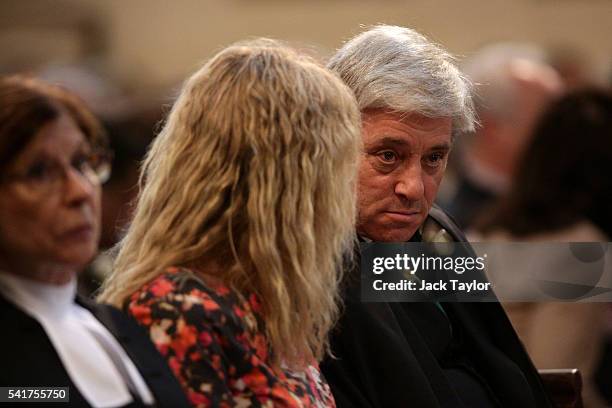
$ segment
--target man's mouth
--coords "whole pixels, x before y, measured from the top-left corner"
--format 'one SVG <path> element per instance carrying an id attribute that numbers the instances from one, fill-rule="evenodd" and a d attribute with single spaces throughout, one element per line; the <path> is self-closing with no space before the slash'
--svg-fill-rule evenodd
<path id="1" fill-rule="evenodd" d="M 388 218 L 395 222 L 406 223 L 411 223 L 420 219 L 421 214 L 420 211 L 412 210 L 401 210 L 399 211 L 386 211 L 385 214 Z"/>

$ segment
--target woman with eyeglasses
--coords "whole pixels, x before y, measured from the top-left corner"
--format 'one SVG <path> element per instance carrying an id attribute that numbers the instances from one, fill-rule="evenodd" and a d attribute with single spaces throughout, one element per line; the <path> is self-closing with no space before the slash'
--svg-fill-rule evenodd
<path id="1" fill-rule="evenodd" d="M 107 306 L 97 305 L 76 297 L 76 275 L 96 254 L 100 228 L 100 203 L 101 185 L 109 175 L 110 167 L 105 137 L 98 122 L 77 97 L 62 89 L 31 78 L 14 76 L 0 79 L 0 328 L 0 386 L 67 387 L 65 391 L 52 394 L 56 399 L 62 396 L 73 406 L 114 407 L 129 406 L 180 406 L 186 403 L 184 396 L 165 363 L 136 324 L 117 310 Z M 16 398 L 41 394 L 12 394 Z"/>

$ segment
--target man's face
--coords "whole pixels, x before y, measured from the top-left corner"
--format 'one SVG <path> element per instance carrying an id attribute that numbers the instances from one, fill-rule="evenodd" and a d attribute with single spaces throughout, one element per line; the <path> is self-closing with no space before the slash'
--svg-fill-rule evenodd
<path id="1" fill-rule="evenodd" d="M 402 114 L 381 110 L 367 110 L 362 113 L 364 150 L 359 167 L 358 182 L 358 210 L 357 229 L 358 233 L 375 241 L 399 242 L 409 240 L 425 220 L 437 193 L 446 165 L 451 143 L 451 118 L 429 118 L 414 114 Z"/>

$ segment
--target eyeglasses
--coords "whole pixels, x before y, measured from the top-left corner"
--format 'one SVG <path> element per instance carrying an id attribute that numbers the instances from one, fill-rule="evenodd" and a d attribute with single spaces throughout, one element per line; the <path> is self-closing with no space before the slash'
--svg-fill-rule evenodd
<path id="1" fill-rule="evenodd" d="M 106 182 L 110 178 L 111 170 L 112 153 L 107 151 L 80 154 L 74 157 L 71 162 L 69 167 L 65 166 L 55 159 L 41 159 L 35 162 L 31 165 L 21 174 L 10 174 L 2 177 L 2 181 L 9 182 L 13 181 L 20 182 L 27 186 L 34 191 L 48 193 L 60 190 L 65 182 L 68 178 L 68 172 L 72 169 L 74 170 L 91 183 L 95 185 L 100 185 Z"/>

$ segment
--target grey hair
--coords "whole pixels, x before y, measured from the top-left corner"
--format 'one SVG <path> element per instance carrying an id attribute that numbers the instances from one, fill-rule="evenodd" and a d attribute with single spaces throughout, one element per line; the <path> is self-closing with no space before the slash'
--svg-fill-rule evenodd
<path id="1" fill-rule="evenodd" d="M 461 68 L 473 83 L 475 88 L 474 99 L 475 107 L 478 112 L 486 111 L 500 118 L 512 118 L 511 111 L 516 105 L 515 101 L 517 89 L 515 80 L 513 79 L 511 67 L 518 61 L 525 61 L 542 66 L 547 66 L 547 56 L 543 49 L 533 44 L 513 42 L 503 42 L 489 45 L 482 48 L 465 60 Z"/>
<path id="2" fill-rule="evenodd" d="M 453 121 L 453 135 L 473 131 L 476 120 L 471 95 L 471 83 L 456 66 L 454 57 L 419 33 L 411 29 L 397 26 L 379 25 L 358 35 L 347 42 L 328 62 L 328 68 L 336 72 L 355 94 L 360 110 L 372 108 L 381 108 L 404 113 L 417 113 L 429 117 L 451 117 Z"/>

